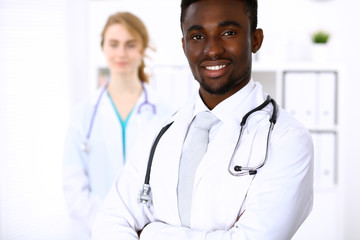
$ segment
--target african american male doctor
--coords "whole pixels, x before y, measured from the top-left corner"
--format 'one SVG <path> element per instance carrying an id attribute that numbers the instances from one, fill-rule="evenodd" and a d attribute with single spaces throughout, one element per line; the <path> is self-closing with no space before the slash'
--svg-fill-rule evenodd
<path id="1" fill-rule="evenodd" d="M 181 21 L 183 49 L 195 78 L 200 84 L 199 90 L 169 121 L 167 127 L 161 132 L 162 136 L 154 141 L 155 148 L 151 150 L 151 144 L 144 145 L 143 150 L 133 155 L 122 176 L 115 182 L 96 219 L 93 228 L 93 239 L 133 239 L 180 240 L 191 239 L 212 240 L 219 239 L 284 240 L 291 239 L 311 211 L 313 202 L 313 145 L 310 132 L 282 109 L 263 91 L 262 86 L 251 77 L 252 63 L 252 55 L 260 49 L 263 39 L 263 31 L 257 27 L 257 0 L 181 0 Z M 195 144 L 191 141 L 198 137 L 198 125 L 207 122 L 211 122 L 205 153 L 197 163 L 193 146 L 200 146 L 200 139 Z M 147 168 L 149 182 L 145 184 L 145 195 L 138 196 L 142 190 Z M 148 165 L 150 151 L 153 156 L 150 171 Z M 203 112 L 211 116 L 212 120 L 202 118 Z M 194 156 L 187 158 L 189 152 Z"/>

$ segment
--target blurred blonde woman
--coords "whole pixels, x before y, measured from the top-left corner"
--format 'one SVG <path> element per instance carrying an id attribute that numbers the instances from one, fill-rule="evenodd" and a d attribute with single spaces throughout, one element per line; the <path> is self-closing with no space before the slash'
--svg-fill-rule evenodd
<path id="1" fill-rule="evenodd" d="M 90 239 L 90 230 L 93 219 L 101 203 L 105 197 L 114 179 L 121 171 L 126 162 L 128 153 L 131 148 L 136 149 L 136 139 L 141 138 L 148 130 L 157 125 L 161 125 L 171 114 L 170 108 L 164 105 L 151 89 L 148 83 L 149 79 L 145 71 L 144 57 L 146 51 L 149 47 L 149 35 L 144 23 L 136 16 L 128 12 L 118 12 L 109 17 L 101 34 L 101 46 L 103 53 L 107 60 L 109 71 L 109 76 L 105 85 L 99 89 L 93 97 L 83 102 L 76 110 L 70 124 L 65 142 L 64 161 L 64 189 L 65 197 L 69 210 L 75 235 L 73 239 Z"/>

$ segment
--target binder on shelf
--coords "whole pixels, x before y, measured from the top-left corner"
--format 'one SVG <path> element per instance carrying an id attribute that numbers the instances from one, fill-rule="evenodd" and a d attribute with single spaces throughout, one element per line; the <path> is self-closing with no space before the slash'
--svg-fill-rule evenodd
<path id="1" fill-rule="evenodd" d="M 333 129 L 336 124 L 336 106 L 337 76 L 335 71 L 323 71 L 293 72 L 289 71 L 284 74 L 284 105 L 285 109 L 308 128 L 311 129 Z"/>
<path id="2" fill-rule="evenodd" d="M 286 72 L 284 76 L 284 106 L 287 111 L 308 128 L 313 128 L 316 124 L 316 72 Z"/>
<path id="3" fill-rule="evenodd" d="M 335 126 L 336 122 L 336 72 L 322 72 L 318 74 L 318 121 L 317 125 L 319 126 L 326 127 L 330 128 Z"/>
<path id="4" fill-rule="evenodd" d="M 336 134 L 333 132 L 316 132 L 312 133 L 314 144 L 314 183 L 315 187 L 325 188 L 329 188 L 335 186 L 336 174 Z"/>

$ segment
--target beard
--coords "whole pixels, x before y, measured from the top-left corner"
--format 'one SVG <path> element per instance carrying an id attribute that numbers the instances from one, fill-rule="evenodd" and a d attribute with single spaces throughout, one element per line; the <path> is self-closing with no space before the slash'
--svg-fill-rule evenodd
<path id="1" fill-rule="evenodd" d="M 209 81 L 205 80 L 204 78 L 196 79 L 199 83 L 202 88 L 207 92 L 213 95 L 224 95 L 230 92 L 235 88 L 238 88 L 239 85 L 241 85 L 240 89 L 241 88 L 247 84 L 250 79 L 248 73 L 244 76 L 238 77 L 230 76 L 228 80 L 224 82 L 217 84 L 209 84 Z"/>

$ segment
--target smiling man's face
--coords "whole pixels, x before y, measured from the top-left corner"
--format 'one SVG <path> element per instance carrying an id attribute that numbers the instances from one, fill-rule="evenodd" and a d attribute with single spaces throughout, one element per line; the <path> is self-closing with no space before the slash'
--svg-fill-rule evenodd
<path id="1" fill-rule="evenodd" d="M 258 39 L 253 37 L 249 16 L 246 10 L 246 6 L 244 2 L 237 0 L 201 0 L 192 4 L 187 8 L 182 25 L 183 33 L 183 49 L 195 78 L 200 84 L 200 94 L 204 102 L 209 108 L 213 108 L 220 102 L 233 94 L 246 85 L 250 79 L 251 75 L 252 52 L 254 51 L 254 40 L 258 42 Z"/>

